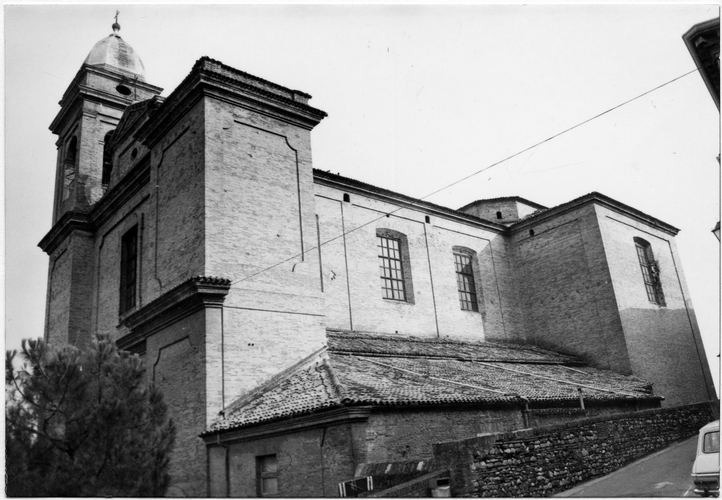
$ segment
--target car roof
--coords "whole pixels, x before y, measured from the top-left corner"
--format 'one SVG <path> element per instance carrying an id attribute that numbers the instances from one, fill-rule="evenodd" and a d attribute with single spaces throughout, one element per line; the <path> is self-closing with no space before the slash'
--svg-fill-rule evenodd
<path id="1" fill-rule="evenodd" d="M 700 432 L 703 432 L 713 430 L 719 430 L 719 420 L 716 420 L 706 425 L 700 429 Z"/>

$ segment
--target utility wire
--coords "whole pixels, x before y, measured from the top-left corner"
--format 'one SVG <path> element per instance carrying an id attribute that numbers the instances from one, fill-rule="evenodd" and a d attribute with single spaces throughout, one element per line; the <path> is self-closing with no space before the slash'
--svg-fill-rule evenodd
<path id="1" fill-rule="evenodd" d="M 422 201 L 436 194 L 471 178 L 481 173 L 539 146 L 609 113 L 636 100 L 660 89 L 700 70 L 696 68 L 623 102 L 604 111 L 596 115 L 530 146 L 468 175 L 436 190 L 417 200 Z M 232 280 L 232 285 L 252 278 L 292 260 L 296 259 L 307 253 L 338 239 L 366 226 L 391 215 L 403 209 L 402 206 L 388 213 L 373 219 L 361 225 L 347 231 L 316 246 L 310 248 L 304 252 L 299 253 L 250 275 L 240 279 Z"/>

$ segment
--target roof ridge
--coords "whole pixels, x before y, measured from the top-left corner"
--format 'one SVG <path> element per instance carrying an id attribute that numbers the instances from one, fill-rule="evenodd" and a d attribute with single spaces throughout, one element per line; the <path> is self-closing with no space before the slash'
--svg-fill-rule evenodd
<path id="1" fill-rule="evenodd" d="M 335 394 L 334 395 L 328 394 L 332 398 L 336 398 L 340 404 L 345 400 L 348 399 L 348 388 L 340 381 L 335 373 L 329 357 L 326 357 L 321 360 L 321 366 L 325 367 L 331 386 Z"/>
<path id="2" fill-rule="evenodd" d="M 385 340 L 396 340 L 404 342 L 423 344 L 439 344 L 496 347 L 500 348 L 524 350 L 533 352 L 553 354 L 573 359 L 577 359 L 577 357 L 572 355 L 528 344 L 513 342 L 507 342 L 496 340 L 467 340 L 447 338 L 428 338 L 413 336 L 397 336 L 390 334 L 352 332 L 348 332 L 343 330 L 327 329 L 326 334 L 339 339 L 362 339 Z"/>

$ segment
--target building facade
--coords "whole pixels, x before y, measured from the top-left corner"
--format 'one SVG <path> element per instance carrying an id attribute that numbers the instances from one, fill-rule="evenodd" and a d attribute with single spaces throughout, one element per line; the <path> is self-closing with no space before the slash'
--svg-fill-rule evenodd
<path id="1" fill-rule="evenodd" d="M 595 192 L 551 209 L 518 197 L 474 201 L 456 211 L 313 168 L 309 134 L 327 115 L 309 104 L 309 96 L 203 57 L 167 99 L 159 96 L 161 89 L 146 82 L 142 62 L 113 25 L 113 34 L 97 43 L 66 91 L 50 130 L 59 137 L 53 226 L 39 245 L 50 255 L 45 334 L 49 342 L 87 343 L 96 332 L 112 332 L 120 347 L 140 354 L 146 362 L 148 381 L 161 387 L 178 428 L 169 495 L 262 495 L 264 485 L 286 494 L 336 496 L 338 482 L 353 479 L 363 463 L 427 457 L 431 441 L 528 426 L 553 410 L 583 407 L 588 412 L 608 412 L 715 400 L 715 392 L 675 244 L 676 228 L 631 207 Z M 299 468 L 278 469 L 285 459 L 313 468 L 323 476 L 319 489 L 297 489 Z M 420 444 L 408 432 L 423 428 Z"/>

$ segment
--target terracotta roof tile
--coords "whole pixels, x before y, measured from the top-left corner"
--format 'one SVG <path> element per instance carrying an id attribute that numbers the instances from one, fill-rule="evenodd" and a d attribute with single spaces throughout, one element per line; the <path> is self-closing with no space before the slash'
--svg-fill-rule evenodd
<path id="1" fill-rule="evenodd" d="M 596 401 L 661 399 L 651 393 L 649 384 L 639 379 L 589 367 L 573 367 L 568 364 L 579 364 L 575 358 L 528 346 L 506 345 L 499 343 L 434 340 L 327 332 L 328 350 L 319 354 L 315 364 L 296 371 L 258 391 L 249 399 L 242 400 L 228 408 L 225 415 L 211 425 L 210 432 L 236 428 L 295 416 L 345 405 L 394 405 L 479 404 L 517 403 L 524 399 L 534 402 L 557 402 L 578 400 L 580 388 L 585 399 Z"/>

